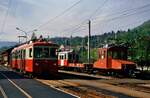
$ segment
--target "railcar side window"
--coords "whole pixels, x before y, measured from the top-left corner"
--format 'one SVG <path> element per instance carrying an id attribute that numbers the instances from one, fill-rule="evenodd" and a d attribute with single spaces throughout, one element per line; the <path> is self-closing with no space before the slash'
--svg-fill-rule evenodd
<path id="1" fill-rule="evenodd" d="M 20 50 L 20 60 L 22 57 L 22 50 Z"/>
<path id="2" fill-rule="evenodd" d="M 26 58 L 26 50 L 24 48 L 23 53 L 23 58 Z"/>
<path id="3" fill-rule="evenodd" d="M 18 59 L 20 59 L 20 49 L 18 52 Z"/>
<path id="4" fill-rule="evenodd" d="M 66 59 L 66 54 L 64 54 L 64 59 Z"/>
<path id="5" fill-rule="evenodd" d="M 32 57 L 32 48 L 30 48 L 29 51 L 29 57 Z"/>
<path id="6" fill-rule="evenodd" d="M 18 51 L 16 51 L 15 54 L 15 58 L 18 59 Z"/>

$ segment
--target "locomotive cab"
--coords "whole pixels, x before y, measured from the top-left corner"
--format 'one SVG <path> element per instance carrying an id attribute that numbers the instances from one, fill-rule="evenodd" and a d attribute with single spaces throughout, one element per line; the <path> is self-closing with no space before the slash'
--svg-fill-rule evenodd
<path id="1" fill-rule="evenodd" d="M 56 52 L 57 46 L 53 46 L 45 45 L 46 46 L 42 45 L 35 45 L 33 49 L 33 66 L 34 64 L 33 68 L 35 71 L 36 72 L 41 73 L 45 75 L 46 74 L 50 74 L 57 73 L 57 59 Z"/>

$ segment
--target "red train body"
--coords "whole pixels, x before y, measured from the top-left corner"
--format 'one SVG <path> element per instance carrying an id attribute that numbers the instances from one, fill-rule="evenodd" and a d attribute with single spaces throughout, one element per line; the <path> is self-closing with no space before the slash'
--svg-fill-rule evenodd
<path id="1" fill-rule="evenodd" d="M 57 61 L 57 57 L 55 52 L 58 47 L 58 45 L 53 43 L 49 43 L 44 41 L 41 42 L 37 41 L 38 42 L 28 43 L 24 44 L 17 47 L 12 50 L 11 55 L 11 68 L 22 71 L 22 72 L 26 73 L 30 73 L 38 75 L 44 74 L 48 74 L 53 75 L 57 74 L 58 70 Z"/>
<path id="2" fill-rule="evenodd" d="M 85 70 L 100 71 L 105 71 L 105 72 L 109 71 L 113 72 L 114 71 L 124 72 L 129 73 L 135 69 L 136 69 L 136 64 L 134 62 L 127 60 L 127 48 L 122 46 L 110 46 L 112 47 L 99 48 L 98 51 L 98 57 L 97 61 L 96 61 L 92 64 L 86 64 L 77 62 L 79 61 L 79 57 L 72 51 L 63 51 L 58 53 L 58 66 L 59 64 L 60 68 L 64 68 L 68 69 L 72 68 L 81 70 L 81 69 Z"/>
<path id="3" fill-rule="evenodd" d="M 98 57 L 99 57 L 97 61 L 95 63 L 94 61 L 93 67 L 94 69 L 101 70 L 106 70 L 106 69 L 110 71 L 115 71 L 113 70 L 123 72 L 130 73 L 130 71 L 132 71 L 136 69 L 136 64 L 134 62 L 127 60 L 127 52 L 128 48 L 127 47 L 119 46 L 111 46 L 109 47 L 103 48 L 99 48 L 98 51 Z"/>

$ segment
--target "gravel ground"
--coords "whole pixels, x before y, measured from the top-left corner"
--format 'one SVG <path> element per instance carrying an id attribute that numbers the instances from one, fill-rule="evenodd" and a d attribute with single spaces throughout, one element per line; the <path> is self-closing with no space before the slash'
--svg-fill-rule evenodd
<path id="1" fill-rule="evenodd" d="M 140 84 L 146 84 L 150 82 L 149 80 L 142 80 L 138 79 L 124 78 L 120 79 L 118 78 L 114 78 L 103 76 L 97 76 L 82 74 L 78 74 L 76 75 L 73 71 L 73 74 L 66 72 L 60 72 L 60 76 L 58 79 L 54 80 L 46 80 L 38 79 L 42 82 L 48 85 L 51 85 L 57 88 L 62 89 L 68 92 L 72 93 L 81 97 L 82 98 L 119 98 L 133 98 L 138 97 L 149 98 L 150 95 L 149 90 L 150 89 L 145 89 L 141 86 L 137 86 Z M 144 91 L 140 88 L 142 88 L 146 91 Z"/>

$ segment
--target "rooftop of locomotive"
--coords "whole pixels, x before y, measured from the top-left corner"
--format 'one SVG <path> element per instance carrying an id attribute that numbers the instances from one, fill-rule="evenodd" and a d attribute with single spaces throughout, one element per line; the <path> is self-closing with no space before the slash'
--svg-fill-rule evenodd
<path id="1" fill-rule="evenodd" d="M 107 44 L 102 47 L 98 49 L 111 50 L 113 50 L 118 49 L 116 50 L 120 49 L 123 50 L 121 49 L 125 50 L 123 49 L 127 50 L 129 48 L 127 46 L 123 45 L 110 44 Z"/>

